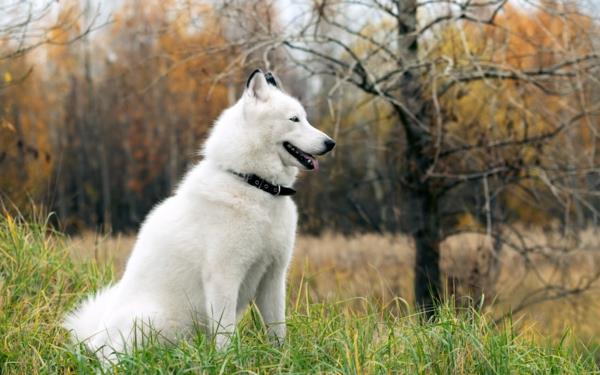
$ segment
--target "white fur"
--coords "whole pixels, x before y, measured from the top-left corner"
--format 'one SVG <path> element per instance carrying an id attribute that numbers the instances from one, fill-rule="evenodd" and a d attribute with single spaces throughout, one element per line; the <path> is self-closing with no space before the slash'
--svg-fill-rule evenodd
<path id="1" fill-rule="evenodd" d="M 310 126 L 300 102 L 268 84 L 261 72 L 254 76 L 240 100 L 224 112 L 217 121 L 203 149 L 204 159 L 189 171 L 174 194 L 152 210 L 142 225 L 122 279 L 86 300 L 65 319 L 64 326 L 71 331 L 76 340 L 83 342 L 103 359 L 114 360 L 114 353 L 132 349 L 144 334 L 143 327 L 151 326 L 163 339 L 176 340 L 191 332 L 197 324 L 215 336 L 217 348 L 222 348 L 226 345 L 238 318 L 251 301 L 255 301 L 271 336 L 280 341 L 285 337 L 285 292 L 286 274 L 294 244 L 297 218 L 296 206 L 289 197 L 276 197 L 251 186 L 227 170 L 243 173 L 253 173 L 275 183 L 291 186 L 301 164 L 282 147 L 283 141 L 288 141 L 306 152 L 320 154 L 326 152 L 322 143 L 330 137 Z M 299 124 L 288 120 L 294 116 L 301 118 Z"/>

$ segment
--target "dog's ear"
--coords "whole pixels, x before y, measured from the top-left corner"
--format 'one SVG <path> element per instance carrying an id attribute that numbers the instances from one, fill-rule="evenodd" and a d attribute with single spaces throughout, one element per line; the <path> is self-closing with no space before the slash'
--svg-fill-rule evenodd
<path id="1" fill-rule="evenodd" d="M 269 71 L 270 72 L 265 73 L 265 78 L 268 84 L 276 88 L 280 89 L 280 86 L 277 79 L 275 77 L 273 73 Z"/>
<path id="2" fill-rule="evenodd" d="M 247 81 L 246 86 L 246 92 L 251 96 L 263 101 L 268 99 L 268 83 L 264 75 L 260 69 L 256 69 L 255 71 L 251 73 Z"/>

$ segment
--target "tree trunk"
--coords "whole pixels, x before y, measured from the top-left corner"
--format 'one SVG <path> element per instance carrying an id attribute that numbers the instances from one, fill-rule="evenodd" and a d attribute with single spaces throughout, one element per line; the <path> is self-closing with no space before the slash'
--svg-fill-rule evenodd
<path id="1" fill-rule="evenodd" d="M 440 238 L 439 221 L 436 197 L 426 190 L 412 192 L 410 195 L 411 200 L 410 205 L 414 218 L 413 224 L 415 228 L 413 232 L 413 237 L 416 249 L 414 271 L 414 285 L 415 301 L 418 308 L 422 310 L 427 318 L 432 317 L 435 313 L 435 306 L 441 297 L 441 280 L 439 264 L 440 252 Z"/>
<path id="2" fill-rule="evenodd" d="M 70 142 L 74 145 L 72 151 L 76 156 L 75 179 L 75 190 L 77 210 L 77 218 L 82 221 L 87 225 L 91 224 L 89 219 L 83 219 L 92 216 L 86 209 L 85 191 L 84 186 L 86 166 L 86 154 L 87 150 L 86 143 L 86 134 L 82 120 L 82 117 L 78 111 L 79 99 L 78 85 L 77 80 L 73 74 L 70 78 L 71 88 L 69 107 L 69 121 L 73 121 L 73 133 Z"/>
<path id="3" fill-rule="evenodd" d="M 177 139 L 176 131 L 177 131 L 176 127 L 177 119 L 172 119 L 169 115 L 169 123 L 166 130 L 168 139 L 168 154 L 169 156 L 167 164 L 168 190 L 168 194 L 172 193 L 176 187 L 179 176 L 178 170 L 179 162 L 179 155 L 178 153 L 179 149 Z"/>
<path id="4" fill-rule="evenodd" d="M 365 129 L 365 138 L 367 150 L 366 154 L 365 173 L 364 178 L 373 188 L 373 195 L 375 202 L 379 208 L 379 214 L 375 225 L 382 230 L 389 230 L 389 223 L 387 222 L 386 211 L 387 206 L 385 203 L 386 198 L 382 184 L 379 178 L 378 161 L 379 156 L 377 150 L 377 138 L 374 130 L 368 125 Z"/>
<path id="5" fill-rule="evenodd" d="M 414 289 L 416 306 L 425 312 L 427 317 L 431 317 L 435 312 L 434 306 L 441 296 L 441 282 L 439 265 L 440 251 L 440 219 L 438 209 L 438 198 L 435 188 L 426 177 L 433 160 L 431 153 L 434 148 L 432 137 L 428 129 L 434 121 L 434 113 L 431 99 L 425 91 L 421 72 L 417 68 L 403 72 L 399 101 L 404 105 L 396 107 L 407 144 L 405 176 L 408 184 L 412 233 L 416 246 Z M 397 12 L 398 54 L 400 67 L 417 66 L 419 59 L 419 47 L 417 31 L 417 0 L 412 0 L 396 1 Z"/>
<path id="6" fill-rule="evenodd" d="M 101 223 L 103 232 L 109 233 L 112 228 L 111 200 L 112 202 L 110 187 L 110 177 L 106 147 L 106 137 L 105 126 L 102 121 L 97 121 L 97 105 L 94 94 L 94 83 L 92 77 L 92 65 L 89 36 L 87 36 L 83 39 L 84 61 L 84 73 L 87 90 L 87 112 L 85 118 L 87 128 L 94 136 L 96 140 L 96 150 L 98 158 L 100 173 L 101 197 Z M 90 0 L 86 0 L 84 12 L 84 17 L 86 24 L 90 21 L 92 8 Z"/>
<path id="7" fill-rule="evenodd" d="M 17 105 L 13 105 L 12 113 L 13 117 L 13 123 L 17 137 L 17 149 L 18 155 L 17 159 L 18 173 L 20 180 L 20 184 L 25 184 L 27 179 L 26 156 L 26 142 L 23 131 L 21 123 L 21 113 L 19 108 Z"/>

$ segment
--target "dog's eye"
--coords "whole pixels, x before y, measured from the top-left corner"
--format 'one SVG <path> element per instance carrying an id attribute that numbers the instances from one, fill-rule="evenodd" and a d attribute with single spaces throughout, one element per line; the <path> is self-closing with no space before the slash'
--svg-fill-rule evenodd
<path id="1" fill-rule="evenodd" d="M 293 122 L 297 122 L 296 123 L 300 121 L 298 117 L 299 116 L 294 116 L 288 119 Z"/>

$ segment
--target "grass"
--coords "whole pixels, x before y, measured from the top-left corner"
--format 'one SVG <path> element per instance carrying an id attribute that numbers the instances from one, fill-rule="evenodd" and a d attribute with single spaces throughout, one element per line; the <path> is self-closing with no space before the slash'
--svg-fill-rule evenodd
<path id="1" fill-rule="evenodd" d="M 533 228 L 523 229 L 522 233 L 529 247 L 540 249 L 526 258 L 509 247 L 504 247 L 501 252 L 495 277 L 483 255 L 492 253 L 491 246 L 486 236 L 477 234 L 462 234 L 451 237 L 442 243 L 441 265 L 443 280 L 455 287 L 456 294 L 473 293 L 468 287 L 474 285 L 483 285 L 486 294 L 484 311 L 497 318 L 509 313 L 531 297 L 540 297 L 540 289 L 548 285 L 555 286 L 558 293 L 563 286 L 571 288 L 582 285 L 600 276 L 600 234 L 588 229 L 579 233 L 580 240 L 576 242 L 563 237 L 558 231 L 544 233 Z M 342 299 L 351 301 L 344 306 L 358 309 L 364 306 L 355 296 L 365 297 L 380 304 L 392 304 L 399 296 L 410 302 L 413 298 L 414 245 L 408 236 L 370 233 L 348 236 L 332 233 L 325 233 L 317 237 L 301 235 L 297 238 L 293 261 L 289 276 L 290 285 L 289 294 L 292 300 L 296 300 L 300 284 L 304 284 L 312 302 L 335 302 Z M 565 330 L 571 330 L 580 340 L 595 342 L 600 335 L 600 283 L 596 282 L 589 288 L 559 299 L 550 298 L 546 301 L 532 304 L 514 315 L 519 326 L 533 326 L 539 334 L 561 340 Z M 91 259 L 100 264 L 113 266 L 117 276 L 121 273 L 135 241 L 135 235 L 104 236 L 89 232 L 69 239 L 68 246 L 73 258 L 85 262 Z M 550 246 L 560 245 L 565 251 L 550 250 Z"/>
<path id="2" fill-rule="evenodd" d="M 570 374 L 598 372 L 594 353 L 579 344 L 576 338 L 566 335 L 559 341 L 540 339 L 527 331 L 520 331 L 509 321 L 501 325 L 494 325 L 486 315 L 467 309 L 456 309 L 449 305 L 441 306 L 437 320 L 423 324 L 399 298 L 384 304 L 365 298 L 336 301 L 312 302 L 310 283 L 298 283 L 289 287 L 295 290 L 288 309 L 288 338 L 282 346 L 276 347 L 269 344 L 257 313 L 253 309 L 246 314 L 229 348 L 221 353 L 202 335 L 170 347 L 151 342 L 146 347 L 122 356 L 119 365 L 103 370 L 94 357 L 80 347 L 69 344 L 67 333 L 60 326 L 61 318 L 80 298 L 115 278 L 111 266 L 88 260 L 72 260 L 65 237 L 49 230 L 45 225 L 25 223 L 4 215 L 0 221 L 0 374 L 70 373 L 224 373 L 362 373 L 491 374 Z"/>

